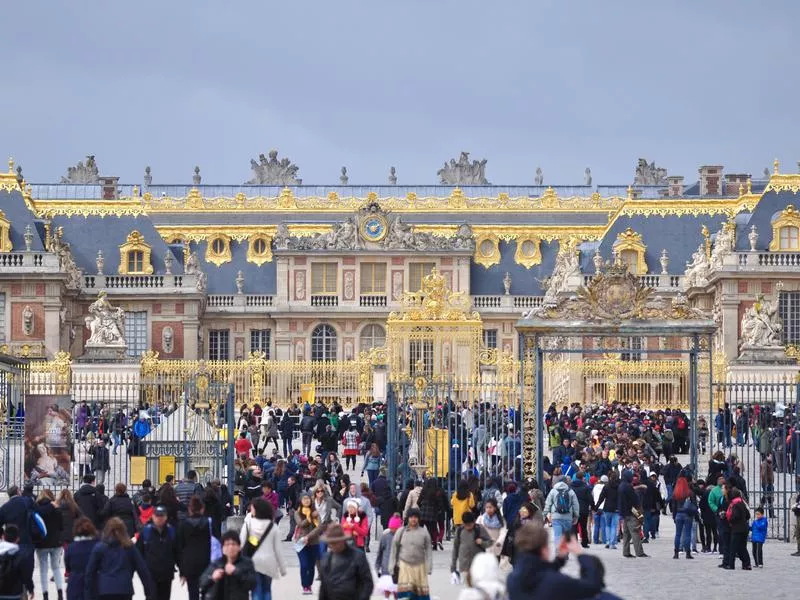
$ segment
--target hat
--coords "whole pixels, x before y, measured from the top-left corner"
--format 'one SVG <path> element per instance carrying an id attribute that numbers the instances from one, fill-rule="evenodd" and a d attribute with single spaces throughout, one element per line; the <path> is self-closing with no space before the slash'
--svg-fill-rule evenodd
<path id="1" fill-rule="evenodd" d="M 320 540 L 328 544 L 332 543 L 346 541 L 351 538 L 345 534 L 343 528 L 339 525 L 334 523 L 328 526 L 325 533 L 321 536 Z"/>
<path id="2" fill-rule="evenodd" d="M 388 528 L 393 531 L 395 531 L 403 526 L 403 522 L 401 517 L 395 515 L 390 518 L 388 522 Z"/>
<path id="3" fill-rule="evenodd" d="M 653 470 L 650 474 L 650 477 L 658 477 L 658 473 L 654 471 Z"/>
<path id="4" fill-rule="evenodd" d="M 412 508 L 410 509 L 409 509 L 406 516 L 410 519 L 412 517 L 417 517 L 418 519 L 421 518 L 421 513 L 419 509 L 417 508 Z"/>
<path id="5" fill-rule="evenodd" d="M 607 475 L 602 475 L 600 479 L 601 483 L 607 483 L 609 480 Z"/>
<path id="6" fill-rule="evenodd" d="M 353 498 L 349 498 L 345 500 L 343 504 L 343 507 L 346 511 L 351 505 L 354 505 L 358 511 L 360 508 L 360 503 L 357 499 Z"/>
<path id="7" fill-rule="evenodd" d="M 156 507 L 154 511 L 154 515 L 159 516 L 164 516 L 164 517 L 168 516 L 168 512 L 166 507 L 162 505 L 160 505 Z"/>

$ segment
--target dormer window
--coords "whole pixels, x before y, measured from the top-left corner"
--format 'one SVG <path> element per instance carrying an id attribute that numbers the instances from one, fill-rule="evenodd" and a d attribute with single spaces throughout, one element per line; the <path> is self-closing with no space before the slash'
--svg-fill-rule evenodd
<path id="1" fill-rule="evenodd" d="M 800 212 L 792 204 L 772 218 L 772 240 L 769 247 L 769 251 L 800 251 Z"/>
<path id="2" fill-rule="evenodd" d="M 260 266 L 266 262 L 272 262 L 271 238 L 265 235 L 259 234 L 250 237 L 248 242 L 247 261 Z"/>
<path id="3" fill-rule="evenodd" d="M 796 250 L 800 249 L 799 240 L 800 229 L 796 226 L 784 226 L 779 229 L 780 250 Z"/>
<path id="4" fill-rule="evenodd" d="M 206 252 L 206 261 L 219 266 L 232 260 L 230 243 L 230 239 L 227 235 L 219 234 L 209 239 Z"/>
<path id="5" fill-rule="evenodd" d="M 120 256 L 119 273 L 130 275 L 144 275 L 153 273 L 153 267 L 151 263 L 151 247 L 144 239 L 143 235 L 134 229 L 128 236 L 125 243 L 120 246 Z"/>
<path id="6" fill-rule="evenodd" d="M 648 269 L 645 258 L 646 247 L 643 242 L 640 234 L 634 231 L 629 227 L 623 232 L 619 234 L 613 246 L 613 250 L 617 255 L 622 263 L 626 264 L 630 273 L 641 276 L 646 274 Z"/>

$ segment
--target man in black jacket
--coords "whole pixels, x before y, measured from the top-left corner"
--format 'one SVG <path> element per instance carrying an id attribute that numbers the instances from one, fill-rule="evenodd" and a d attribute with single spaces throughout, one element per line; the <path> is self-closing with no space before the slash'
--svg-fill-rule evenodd
<path id="1" fill-rule="evenodd" d="M 583 548 L 589 548 L 588 528 L 587 530 L 589 516 L 594 508 L 594 504 L 591 490 L 584 480 L 585 475 L 583 471 L 578 471 L 574 479 L 571 483 L 572 490 L 574 491 L 578 499 L 579 507 L 579 512 L 578 525 L 580 529 L 581 543 Z"/>
<path id="2" fill-rule="evenodd" d="M 623 523 L 623 556 L 629 558 L 635 556 L 630 553 L 630 545 L 632 540 L 636 557 L 647 557 L 643 550 L 640 534 L 640 530 L 641 524 L 634 512 L 641 514 L 642 509 L 639 503 L 639 499 L 632 485 L 633 475 L 631 471 L 625 470 L 622 474 L 622 481 L 619 487 L 618 496 L 619 513 Z"/>
<path id="3" fill-rule="evenodd" d="M 137 547 L 144 559 L 155 585 L 156 591 L 156 600 L 169 600 L 176 567 L 179 560 L 175 529 L 167 523 L 168 512 L 165 506 L 157 506 L 153 514 L 152 522 L 144 527 L 137 540 Z"/>
<path id="4" fill-rule="evenodd" d="M 102 525 L 100 514 L 101 509 L 104 507 L 104 499 L 98 494 L 94 485 L 95 479 L 94 475 L 89 474 L 83 477 L 83 484 L 74 495 L 75 501 L 84 516 L 90 519 L 99 530 Z"/>
<path id="5" fill-rule="evenodd" d="M 0 528 L 10 526 L 16 529 L 16 539 L 12 542 L 18 545 L 17 557 L 22 573 L 22 579 L 31 595 L 35 592 L 32 579 L 34 568 L 34 548 L 29 529 L 29 511 L 34 509 L 34 501 L 30 496 L 20 495 L 18 486 L 10 486 L 8 490 L 9 500 L 0 507 Z"/>
<path id="6" fill-rule="evenodd" d="M 200 590 L 209 598 L 213 598 L 229 600 L 249 600 L 251 591 L 256 587 L 256 572 L 252 560 L 242 554 L 239 533 L 233 530 L 228 530 L 221 538 L 223 557 L 212 562 L 207 568 L 200 579 Z"/>
<path id="7" fill-rule="evenodd" d="M 291 455 L 292 449 L 293 435 L 296 427 L 294 417 L 287 411 L 281 419 L 279 428 L 281 434 L 283 450 L 283 455 L 286 459 Z"/>
<path id="8" fill-rule="evenodd" d="M 341 526 L 334 524 L 329 526 L 325 535 L 320 539 L 328 545 L 329 552 L 324 555 L 320 563 L 319 569 L 321 581 L 319 600 L 369 600 L 373 590 L 373 581 L 369 565 L 363 552 L 348 545 L 349 538 L 345 535 Z"/>

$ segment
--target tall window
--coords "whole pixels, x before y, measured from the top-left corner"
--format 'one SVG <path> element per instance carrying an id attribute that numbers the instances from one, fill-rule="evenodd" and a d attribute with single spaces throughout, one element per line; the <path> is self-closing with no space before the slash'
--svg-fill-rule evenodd
<path id="1" fill-rule="evenodd" d="M 483 341 L 484 347 L 492 349 L 497 347 L 497 329 L 484 329 L 483 332 Z"/>
<path id="2" fill-rule="evenodd" d="M 125 311 L 125 338 L 128 344 L 127 351 L 127 355 L 132 357 L 139 358 L 148 350 L 147 341 L 147 311 Z"/>
<path id="3" fill-rule="evenodd" d="M 780 228 L 780 250 L 796 250 L 800 249 L 800 236 L 799 238 L 800 228 L 793 226 L 785 226 Z"/>
<path id="4" fill-rule="evenodd" d="M 415 374 L 422 374 L 429 378 L 433 375 L 434 362 L 433 349 L 433 340 L 412 340 L 409 344 L 409 359 L 411 372 Z"/>
<path id="5" fill-rule="evenodd" d="M 229 330 L 215 330 L 209 330 L 208 339 L 208 356 L 209 360 L 229 360 L 230 353 L 229 338 Z"/>
<path id="6" fill-rule="evenodd" d="M 779 298 L 779 314 L 783 321 L 783 329 L 782 331 L 783 341 L 784 345 L 800 344 L 800 292 L 793 291 L 791 292 L 781 292 Z"/>
<path id="7" fill-rule="evenodd" d="M 385 329 L 381 325 L 375 324 L 370 324 L 363 328 L 360 339 L 360 351 L 368 351 L 374 348 L 380 348 L 385 345 L 386 337 Z"/>
<path id="8" fill-rule="evenodd" d="M 423 278 L 430 274 L 436 263 L 429 262 L 424 263 L 409 263 L 409 280 L 408 291 L 413 292 L 421 291 Z"/>
<path id="9" fill-rule="evenodd" d="M 128 273 L 142 273 L 144 270 L 144 255 L 143 251 L 139 250 L 136 250 L 128 252 Z"/>
<path id="10" fill-rule="evenodd" d="M 6 297 L 5 293 L 0 293 L 0 342 L 6 342 Z"/>
<path id="11" fill-rule="evenodd" d="M 620 356 L 621 360 L 626 361 L 638 361 L 642 360 L 642 356 L 641 352 L 635 352 L 643 349 L 643 339 L 640 337 L 628 337 L 620 339 L 620 348 L 633 350 L 630 352 L 622 352 Z"/>
<path id="12" fill-rule="evenodd" d="M 314 329 L 311 336 L 311 360 L 318 361 L 334 361 L 337 357 L 337 335 L 335 330 L 332 326 L 325 324 L 321 324 Z"/>
<path id="13" fill-rule="evenodd" d="M 386 263 L 361 263 L 360 294 L 386 294 Z"/>
<path id="14" fill-rule="evenodd" d="M 311 274 L 312 278 L 311 285 L 311 295 L 337 294 L 337 263 L 311 263 Z"/>
<path id="15" fill-rule="evenodd" d="M 250 331 L 250 352 L 256 352 L 263 353 L 266 359 L 270 358 L 271 329 L 254 329 Z"/>

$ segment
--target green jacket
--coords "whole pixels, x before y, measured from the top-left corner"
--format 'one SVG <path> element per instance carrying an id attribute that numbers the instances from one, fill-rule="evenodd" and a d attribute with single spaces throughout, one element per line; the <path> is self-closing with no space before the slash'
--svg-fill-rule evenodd
<path id="1" fill-rule="evenodd" d="M 708 500 L 709 506 L 714 513 L 716 513 L 719 511 L 719 507 L 723 497 L 722 487 L 718 485 L 713 487 L 709 493 Z"/>

